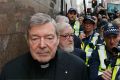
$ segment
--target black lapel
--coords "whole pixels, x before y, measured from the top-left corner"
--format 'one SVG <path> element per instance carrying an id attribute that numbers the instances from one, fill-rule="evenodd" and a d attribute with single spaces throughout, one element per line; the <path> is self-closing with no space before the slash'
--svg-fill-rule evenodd
<path id="1" fill-rule="evenodd" d="M 65 55 L 69 53 L 66 53 L 60 50 L 58 50 L 57 54 L 58 58 L 57 56 L 57 61 L 56 65 L 57 63 L 56 68 L 56 76 L 55 80 L 69 80 L 70 77 L 69 72 L 69 64 L 68 61 L 69 63 L 68 59 L 66 62 L 66 59 L 68 55 Z"/>

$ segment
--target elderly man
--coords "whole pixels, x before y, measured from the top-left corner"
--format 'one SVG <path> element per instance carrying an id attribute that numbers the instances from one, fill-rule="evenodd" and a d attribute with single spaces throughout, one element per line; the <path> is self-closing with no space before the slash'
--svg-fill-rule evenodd
<path id="1" fill-rule="evenodd" d="M 63 50 L 69 53 L 72 53 L 78 56 L 84 60 L 85 62 L 86 56 L 85 58 L 86 55 L 84 51 L 78 48 L 75 48 L 74 45 L 74 35 L 75 37 L 74 32 L 71 26 L 70 25 L 70 24 L 63 22 L 61 23 L 57 23 L 57 28 L 60 34 L 60 38 L 59 47 Z"/>
<path id="2" fill-rule="evenodd" d="M 105 26 L 104 27 L 104 36 L 105 44 L 103 45 L 99 45 L 97 49 L 94 51 L 90 60 L 90 80 L 120 80 L 120 79 L 117 78 L 119 77 L 117 77 L 120 64 L 120 58 L 119 54 L 120 55 L 118 47 L 119 41 L 118 36 L 119 38 L 119 32 L 120 34 L 118 27 L 110 23 L 109 23 Z"/>
<path id="3" fill-rule="evenodd" d="M 62 23 L 63 22 L 69 23 L 69 19 L 65 16 L 60 15 L 56 16 L 56 19 L 55 19 L 57 23 L 61 23 L 57 26 L 60 26 Z M 76 48 L 80 48 L 81 41 L 80 38 L 75 35 L 73 36 L 74 38 L 74 47 Z M 71 26 L 70 25 L 70 27 L 71 27 Z M 59 28 L 58 27 L 58 29 L 59 29 Z"/>
<path id="4" fill-rule="evenodd" d="M 36 13 L 38 14 L 35 14 L 31 17 L 27 33 L 28 44 L 31 51 L 18 58 L 14 60 L 9 63 L 4 67 L 2 72 L 0 76 L 0 80 L 86 80 L 86 76 L 87 76 L 86 72 L 86 68 L 83 62 L 78 58 L 77 57 L 70 54 L 65 54 L 67 53 L 61 50 L 58 50 L 59 40 L 59 35 L 57 30 L 56 29 L 56 24 L 55 22 L 49 15 L 41 13 Z"/>

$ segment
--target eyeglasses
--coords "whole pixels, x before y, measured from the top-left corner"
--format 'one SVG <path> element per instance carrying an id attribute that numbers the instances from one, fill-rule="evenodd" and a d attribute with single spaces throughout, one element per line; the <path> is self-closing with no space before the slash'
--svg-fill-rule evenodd
<path id="1" fill-rule="evenodd" d="M 60 35 L 60 36 L 65 38 L 68 39 L 71 37 L 73 38 L 74 34 L 63 34 L 65 35 Z"/>

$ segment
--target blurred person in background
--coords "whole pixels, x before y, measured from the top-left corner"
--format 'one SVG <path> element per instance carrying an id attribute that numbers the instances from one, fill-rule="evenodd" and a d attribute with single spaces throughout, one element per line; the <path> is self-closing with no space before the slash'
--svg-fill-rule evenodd
<path id="1" fill-rule="evenodd" d="M 114 19 L 119 18 L 120 18 L 120 11 L 118 10 L 115 11 Z"/>
<path id="2" fill-rule="evenodd" d="M 67 22 L 65 23 L 69 23 L 69 21 L 68 17 L 61 15 L 57 15 L 55 20 L 56 20 L 57 23 L 61 23 L 62 26 L 62 23 Z M 74 37 L 73 41 L 74 39 L 74 47 L 76 48 L 80 48 L 81 41 L 79 37 L 77 37 L 74 33 L 73 38 Z M 74 31 L 74 29 L 71 27 L 73 29 L 73 33 Z"/>
<path id="3" fill-rule="evenodd" d="M 117 26 L 119 29 L 120 31 L 120 18 L 117 18 L 111 22 L 116 25 L 117 25 Z"/>
<path id="4" fill-rule="evenodd" d="M 83 16 L 79 16 L 78 19 L 80 23 L 80 31 L 84 30 L 83 29 L 83 23 L 84 17 Z"/>
<path id="5" fill-rule="evenodd" d="M 111 22 L 116 25 L 119 29 L 120 32 L 120 19 L 120 18 L 117 18 Z M 119 46 L 120 44 L 120 33 L 119 34 Z"/>
<path id="6" fill-rule="evenodd" d="M 74 32 L 70 24 L 63 22 L 61 23 L 57 23 L 57 28 L 60 34 L 60 38 L 59 47 L 63 50 L 69 53 L 75 54 L 76 55 L 83 59 L 85 62 L 85 52 L 82 50 L 78 48 L 75 48 L 74 45 Z"/>
<path id="7" fill-rule="evenodd" d="M 68 11 L 67 16 L 69 20 L 69 23 L 74 30 L 74 34 L 77 36 L 79 36 L 80 32 L 80 24 L 77 18 L 78 13 L 76 8 L 70 8 Z"/>

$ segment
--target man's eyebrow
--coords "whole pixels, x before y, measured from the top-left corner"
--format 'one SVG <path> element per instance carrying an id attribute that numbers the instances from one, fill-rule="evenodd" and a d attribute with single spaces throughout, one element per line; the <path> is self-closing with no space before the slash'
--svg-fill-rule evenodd
<path id="1" fill-rule="evenodd" d="M 34 34 L 29 35 L 32 37 L 42 37 L 42 36 L 41 36 Z M 43 37 L 51 36 L 55 36 L 52 34 L 47 34 L 43 36 Z"/>
<path id="2" fill-rule="evenodd" d="M 38 37 L 39 37 L 39 36 L 35 34 L 33 34 L 29 35 L 35 37 L 33 36 Z"/>
<path id="3" fill-rule="evenodd" d="M 54 35 L 53 34 L 49 34 L 44 36 L 45 37 L 51 37 L 49 36 L 54 37 Z"/>
<path id="4" fill-rule="evenodd" d="M 73 34 L 75 33 L 65 33 L 62 35 L 66 35 Z"/>

